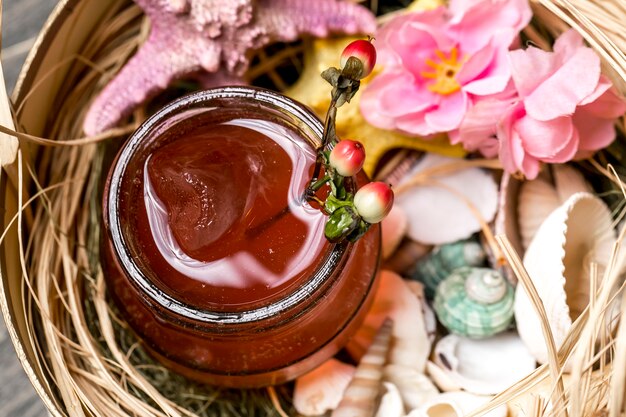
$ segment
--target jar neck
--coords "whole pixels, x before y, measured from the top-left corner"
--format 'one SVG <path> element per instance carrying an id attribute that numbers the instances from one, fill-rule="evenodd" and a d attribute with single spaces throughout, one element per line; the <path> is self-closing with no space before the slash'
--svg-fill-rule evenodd
<path id="1" fill-rule="evenodd" d="M 143 300 L 163 319 L 194 328 L 227 324 L 232 325 L 271 323 L 274 318 L 280 315 L 283 319 L 291 314 L 297 315 L 314 305 L 316 301 L 337 278 L 350 250 L 351 245 L 329 245 L 322 261 L 303 284 L 283 295 L 276 301 L 237 311 L 213 311 L 192 306 L 176 298 L 155 284 L 142 269 L 132 252 L 124 234 L 125 230 L 120 219 L 120 196 L 124 191 L 120 185 L 133 158 L 142 153 L 146 148 L 145 138 L 154 137 L 166 132 L 177 121 L 206 109 L 228 107 L 232 101 L 244 102 L 251 108 L 268 112 L 274 117 L 281 117 L 301 131 L 307 130 L 305 135 L 315 149 L 320 144 L 323 128 L 322 124 L 314 115 L 297 103 L 277 93 L 249 87 L 229 87 L 199 92 L 182 98 L 163 108 L 143 124 L 131 137 L 121 150 L 110 176 L 106 219 L 113 248 L 117 259 L 135 287 L 144 295 Z"/>

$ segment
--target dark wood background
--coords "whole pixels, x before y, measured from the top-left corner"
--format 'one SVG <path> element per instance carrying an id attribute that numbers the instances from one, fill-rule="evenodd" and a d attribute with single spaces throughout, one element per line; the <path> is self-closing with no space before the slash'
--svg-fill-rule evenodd
<path id="1" fill-rule="evenodd" d="M 56 4 L 58 0 L 0 0 L 3 8 L 2 23 L 2 48 L 1 57 L 8 93 L 12 91 L 23 62 L 43 24 Z M 18 361 L 11 341 L 6 331 L 4 322 L 0 318 L 0 417 L 44 417 L 48 415 L 42 403 L 32 387 Z"/>

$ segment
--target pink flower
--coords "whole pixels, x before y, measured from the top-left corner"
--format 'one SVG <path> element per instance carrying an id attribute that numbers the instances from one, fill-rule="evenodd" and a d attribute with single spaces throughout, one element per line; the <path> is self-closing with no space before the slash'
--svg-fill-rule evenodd
<path id="1" fill-rule="evenodd" d="M 507 60 L 507 51 L 519 32 L 530 21 L 531 13 L 526 0 L 452 0 L 448 8 L 441 7 L 434 10 L 405 15 L 394 19 L 379 31 L 377 47 L 383 70 L 364 91 L 361 101 L 361 111 L 368 122 L 382 128 L 401 131 L 409 134 L 428 135 L 439 132 L 446 132 L 458 128 L 467 110 L 476 97 L 502 92 L 511 78 L 510 67 Z"/>
<path id="2" fill-rule="evenodd" d="M 499 142 L 499 156 L 505 169 L 510 172 L 520 172 L 530 179 L 536 178 L 541 162 L 560 163 L 588 156 L 595 151 L 607 146 L 615 139 L 614 120 L 626 111 L 626 103 L 617 97 L 610 88 L 611 84 L 600 72 L 600 59 L 592 49 L 584 46 L 582 38 L 576 31 L 570 30 L 559 37 L 555 43 L 553 52 L 546 52 L 534 47 L 510 52 L 512 78 L 519 97 L 512 103 L 502 103 L 492 106 L 502 110 L 496 128 L 496 135 Z M 467 124 L 478 118 L 473 114 L 460 127 L 460 140 L 464 142 L 469 139 L 475 143 L 481 142 L 478 136 L 467 135 Z M 473 113 L 481 111 L 477 105 Z"/>

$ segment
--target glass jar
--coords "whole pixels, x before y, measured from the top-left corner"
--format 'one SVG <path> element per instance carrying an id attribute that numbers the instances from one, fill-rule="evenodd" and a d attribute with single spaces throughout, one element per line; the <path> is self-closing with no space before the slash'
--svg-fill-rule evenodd
<path id="1" fill-rule="evenodd" d="M 192 379 L 218 385 L 234 387 L 255 387 L 281 383 L 292 379 L 310 370 L 338 352 L 360 325 L 371 302 L 380 250 L 380 228 L 376 224 L 355 244 L 331 244 L 325 240 L 317 245 L 305 239 L 297 253 L 306 254 L 307 266 L 285 274 L 286 280 L 280 285 L 256 282 L 245 289 L 230 286 L 237 278 L 227 274 L 208 284 L 202 276 L 191 279 L 164 255 L 149 215 L 148 160 L 157 152 L 168 146 L 202 128 L 205 133 L 233 124 L 268 124 L 297 149 L 299 162 L 293 166 L 290 183 L 303 191 L 313 167 L 316 147 L 320 144 L 323 125 L 312 113 L 299 104 L 277 93 L 250 87 L 225 87 L 188 95 L 166 106 L 140 126 L 120 150 L 108 175 L 103 198 L 103 266 L 109 290 L 126 320 L 151 354 L 166 366 Z M 246 236 L 243 243 L 225 233 L 223 238 L 234 244 L 254 245 L 275 237 L 278 232 Z M 269 252 L 278 251 L 291 240 L 288 233 L 291 226 L 286 223 L 281 233 L 285 234 Z M 233 161 L 222 161 L 226 170 L 233 169 L 225 179 L 241 174 L 235 167 L 237 156 L 231 155 Z M 240 186 L 236 181 L 220 190 L 221 196 Z M 280 215 L 268 219 L 272 229 L 283 221 Z M 352 180 L 359 186 L 369 181 L 362 173 Z M 307 232 L 314 237 L 324 232 L 318 226 Z M 279 255 L 289 262 L 294 254 Z M 221 142 L 212 141 L 210 146 L 216 146 Z M 219 249 L 219 238 L 213 250 Z M 292 196 L 290 204 L 298 199 Z"/>

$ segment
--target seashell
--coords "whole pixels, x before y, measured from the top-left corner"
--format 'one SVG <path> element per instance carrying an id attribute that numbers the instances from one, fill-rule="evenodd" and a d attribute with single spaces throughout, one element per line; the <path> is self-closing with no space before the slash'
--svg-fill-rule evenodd
<path id="1" fill-rule="evenodd" d="M 384 370 L 383 379 L 392 383 L 398 390 L 403 402 L 409 410 L 416 408 L 423 404 L 430 399 L 438 395 L 439 391 L 427 376 L 413 369 L 398 365 L 387 365 Z"/>
<path id="2" fill-rule="evenodd" d="M 428 177 L 423 184 L 411 186 L 402 191 L 398 191 L 395 202 L 403 207 L 407 214 L 409 223 L 408 236 L 412 239 L 427 244 L 445 244 L 468 238 L 482 229 L 474 211 L 467 205 L 469 201 L 487 224 L 492 221 L 496 213 L 498 198 L 497 184 L 489 173 L 479 168 L 467 168 L 444 174 L 426 174 L 446 166 L 452 167 L 459 164 L 457 160 L 426 153 L 397 188 L 401 190 L 402 184 L 407 182 L 413 175 L 422 174 Z"/>
<path id="3" fill-rule="evenodd" d="M 431 253 L 420 260 L 416 263 L 414 271 L 410 277 L 425 284 L 425 291 L 428 298 L 432 299 L 439 284 L 453 272 L 456 268 L 471 266 L 482 266 L 486 258 L 485 252 L 482 247 L 478 242 L 471 240 L 464 240 L 435 247 Z"/>
<path id="4" fill-rule="evenodd" d="M 499 272 L 489 268 L 464 267 L 455 270 L 452 274 L 441 283 L 437 289 L 434 302 L 434 309 L 440 322 L 453 333 L 474 338 L 488 337 L 504 330 L 509 327 L 513 317 L 514 292 L 512 288 Z"/>
<path id="5" fill-rule="evenodd" d="M 559 164 L 549 164 L 536 180 L 530 181 L 521 181 L 511 177 L 507 172 L 503 175 L 500 186 L 501 192 L 499 200 L 498 214 L 496 218 L 495 227 L 496 234 L 505 234 L 511 242 L 518 253 L 522 255 L 541 224 L 551 212 L 561 205 L 572 195 L 578 192 L 592 192 L 591 188 L 579 171 L 569 165 Z"/>
<path id="6" fill-rule="evenodd" d="M 431 252 L 432 246 L 423 244 L 406 238 L 405 237 L 394 253 L 387 259 L 383 262 L 383 269 L 390 270 L 399 274 L 404 275 L 410 274 L 415 266 L 416 262 Z"/>
<path id="7" fill-rule="evenodd" d="M 383 382 L 383 386 L 386 391 L 382 397 L 377 411 L 375 417 L 404 417 L 405 413 L 403 402 L 398 389 L 393 383 Z"/>
<path id="8" fill-rule="evenodd" d="M 336 409 L 332 413 L 331 417 L 369 417 L 373 414 L 380 396 L 382 375 L 390 348 L 393 323 L 391 319 L 386 319 L 378 331 L 371 345 L 357 367 L 354 375 L 348 386 L 344 392 L 343 397 Z"/>
<path id="9" fill-rule="evenodd" d="M 430 375 L 438 382 L 435 377 L 436 373 L 430 372 L 436 366 L 447 386 L 441 388 L 445 389 L 455 385 L 471 393 L 482 395 L 489 395 L 499 393 L 530 373 L 535 369 L 535 359 L 515 332 L 506 332 L 486 339 L 471 339 L 451 334 L 446 336 L 439 341 L 435 347 L 434 356 L 434 363 L 429 368 Z"/>
<path id="10" fill-rule="evenodd" d="M 440 394 L 418 409 L 411 412 L 407 417 L 462 417 L 468 415 L 478 408 L 490 401 L 491 397 L 479 396 L 464 392 L 449 392 Z M 481 415 L 487 417 L 507 417 L 507 407 L 502 405 L 489 412 Z"/>
<path id="11" fill-rule="evenodd" d="M 561 203 L 558 195 L 554 186 L 542 178 L 535 179 L 537 180 L 523 182 L 520 187 L 519 203 L 518 208 L 518 218 L 520 234 L 523 248 L 527 248 L 541 224 Z"/>
<path id="12" fill-rule="evenodd" d="M 562 344 L 572 324 L 589 302 L 590 277 L 586 266 L 591 260 L 598 264 L 600 277 L 609 259 L 616 238 L 610 211 L 603 201 L 589 193 L 577 193 L 572 196 L 546 219 L 531 242 L 524 257 L 523 262 L 544 305 L 557 348 Z M 517 287 L 514 308 L 519 334 L 538 361 L 542 363 L 547 362 L 547 350 L 539 318 L 534 309 L 527 293 L 521 285 Z"/>
<path id="13" fill-rule="evenodd" d="M 420 303 L 425 323 L 425 327 L 431 344 L 433 343 L 436 335 L 437 325 L 437 320 L 434 312 L 430 306 L 426 298 L 425 293 L 424 286 L 422 283 L 415 281 L 409 281 L 405 280 L 405 282 L 411 291 L 417 298 Z"/>
<path id="14" fill-rule="evenodd" d="M 563 203 L 573 195 L 580 192 L 592 193 L 594 191 L 585 179 L 582 173 L 569 165 L 561 164 L 555 164 L 550 166 L 554 179 L 555 187 L 560 201 Z"/>
<path id="15" fill-rule="evenodd" d="M 439 389 L 444 392 L 460 391 L 462 389 L 459 383 L 451 377 L 449 372 L 447 368 L 443 369 L 438 365 L 431 361 L 428 361 L 426 365 L 426 372 L 430 378 Z"/>
<path id="16" fill-rule="evenodd" d="M 421 304 L 416 296 L 412 293 L 403 279 L 393 272 L 382 270 L 379 277 L 379 286 L 374 297 L 373 303 L 361 327 L 349 342 L 346 347 L 351 356 L 357 360 L 361 357 L 370 344 L 376 331 L 387 317 L 394 321 L 393 332 L 393 342 L 389 357 L 389 363 L 405 366 L 422 372 L 431 349 L 430 343 Z"/>
<path id="17" fill-rule="evenodd" d="M 407 217 L 401 206 L 394 205 L 388 215 L 382 220 L 382 258 L 387 259 L 393 254 L 400 244 L 408 228 L 408 222 Z"/>
<path id="18" fill-rule="evenodd" d="M 324 414 L 327 411 L 335 409 L 341 400 L 343 393 L 354 375 L 355 367 L 351 365 L 341 362 L 335 359 L 330 359 L 312 371 L 298 378 L 295 383 L 293 402 L 295 408 L 298 413 L 307 416 L 312 416 Z"/>

